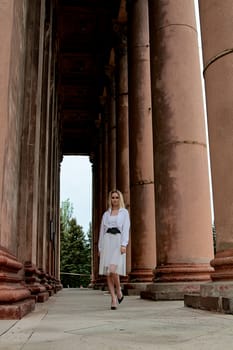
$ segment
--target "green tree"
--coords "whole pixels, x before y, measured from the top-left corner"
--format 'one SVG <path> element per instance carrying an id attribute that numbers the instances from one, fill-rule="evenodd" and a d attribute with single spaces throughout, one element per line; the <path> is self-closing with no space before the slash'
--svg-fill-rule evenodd
<path id="1" fill-rule="evenodd" d="M 90 284 L 91 266 L 91 246 L 89 238 L 91 235 L 90 231 L 86 236 L 81 226 L 77 224 L 76 219 L 72 217 L 73 211 L 73 207 L 69 200 L 64 201 L 66 202 L 62 202 L 60 217 L 61 227 L 61 280 L 64 287 L 79 287 L 81 286 L 86 287 Z"/>
<path id="2" fill-rule="evenodd" d="M 69 224 L 73 214 L 73 205 L 70 201 L 70 199 L 65 199 L 67 200 L 63 201 L 60 210 L 60 220 L 62 228 L 61 234 L 65 233 L 64 234 L 68 232 L 69 228 Z"/>
<path id="3" fill-rule="evenodd" d="M 214 254 L 216 254 L 216 229 L 214 221 L 212 224 L 212 230 L 213 238 L 214 250 Z"/>

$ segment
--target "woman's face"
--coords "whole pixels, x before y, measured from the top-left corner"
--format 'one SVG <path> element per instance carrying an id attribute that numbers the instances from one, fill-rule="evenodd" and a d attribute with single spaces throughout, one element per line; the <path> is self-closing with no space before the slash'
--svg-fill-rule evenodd
<path id="1" fill-rule="evenodd" d="M 113 192 L 111 195 L 111 200 L 112 206 L 116 207 L 119 206 L 119 196 L 117 192 Z"/>

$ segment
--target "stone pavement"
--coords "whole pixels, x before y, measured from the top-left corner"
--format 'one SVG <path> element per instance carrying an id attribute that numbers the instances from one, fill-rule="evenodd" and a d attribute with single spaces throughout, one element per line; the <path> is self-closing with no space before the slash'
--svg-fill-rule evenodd
<path id="1" fill-rule="evenodd" d="M 110 296 L 105 292 L 86 289 L 64 289 L 43 304 L 37 304 L 35 310 L 20 320 L 0 320 L 0 350 L 7 350 L 100 350 L 123 350 L 127 349 L 142 350 L 156 349 L 161 350 L 222 350 L 233 350 L 233 315 L 221 314 L 184 307 L 183 301 L 150 301 L 141 299 L 137 296 L 127 296 L 117 310 L 110 310 Z"/>

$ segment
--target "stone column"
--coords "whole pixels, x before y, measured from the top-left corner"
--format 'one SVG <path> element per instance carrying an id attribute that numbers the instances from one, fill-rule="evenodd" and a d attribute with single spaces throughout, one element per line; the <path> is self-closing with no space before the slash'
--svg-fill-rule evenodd
<path id="1" fill-rule="evenodd" d="M 0 13 L 0 38 L 1 42 L 0 59 L 0 102 L 1 106 L 0 111 L 0 121 L 1 125 L 0 132 L 0 194 L 2 199 L 4 171 L 4 163 L 6 143 L 8 136 L 8 90 L 9 80 L 11 47 L 12 27 L 13 19 L 13 1 L 8 1 L 1 4 Z M 4 237 L 0 232 L 1 241 L 3 245 L 7 245 L 7 237 Z M 0 214 L 2 209 L 2 200 L 0 202 Z M 1 225 L 3 224 L 1 220 Z"/>
<path id="2" fill-rule="evenodd" d="M 211 270 L 209 262 L 213 255 L 213 245 L 211 225 L 210 192 L 209 184 L 205 127 L 197 37 L 194 7 L 193 2 L 184 0 L 176 1 L 149 0 L 150 27 L 153 117 L 154 133 L 156 196 L 157 267 L 155 273 L 155 282 L 176 281 L 203 281 L 209 279 Z"/>
<path id="3" fill-rule="evenodd" d="M 153 276 L 152 270 L 156 265 L 155 222 L 154 176 L 153 167 L 152 117 L 151 108 L 150 64 L 149 33 L 148 2 L 147 0 L 130 1 L 128 5 L 129 31 L 128 51 L 129 59 L 129 143 L 130 165 L 130 203 L 131 223 L 132 265 L 131 280 L 142 282 L 151 281 Z"/>
<path id="4" fill-rule="evenodd" d="M 17 255 L 18 213 L 19 179 L 20 159 L 21 131 L 23 120 L 23 112 L 24 88 L 25 72 L 26 28 L 26 20 L 27 6 L 24 7 L 22 1 L 17 1 L 10 0 L 1 2 L 0 9 L 0 19 L 1 23 L 0 28 L 1 51 L 0 56 L 0 120 L 1 127 L 0 134 L 0 231 L 0 241 L 3 246 L 9 249 L 11 253 Z"/>
<path id="5" fill-rule="evenodd" d="M 228 280 L 233 281 L 233 183 L 232 179 L 233 167 L 233 119 L 232 115 L 233 107 L 233 100 L 232 96 L 233 86 L 232 63 L 233 54 L 232 41 L 232 27 L 233 5 L 231 0 L 221 1 L 200 0 L 199 3 L 201 28 L 203 51 L 204 73 L 207 107 L 207 111 L 210 145 L 210 152 L 213 192 L 214 208 L 214 216 L 216 231 L 216 254 L 215 259 L 210 262 L 215 270 L 211 275 L 214 281 Z"/>
<path id="6" fill-rule="evenodd" d="M 49 131 L 50 131 L 48 149 L 49 147 L 48 162 L 48 217 L 50 224 L 49 250 L 49 254 L 50 266 L 49 272 L 52 276 L 56 276 L 55 275 L 56 253 L 55 244 L 57 230 L 56 229 L 56 210 L 57 204 L 55 196 L 56 196 L 56 178 L 57 174 L 56 171 L 57 167 L 56 150 L 56 137 L 55 133 L 56 127 L 55 101 L 55 79 L 54 75 L 55 71 L 54 52 L 51 58 L 51 74 L 50 93 L 51 91 L 50 100 L 50 104 L 51 108 L 50 112 Z"/>
<path id="7" fill-rule="evenodd" d="M 103 149 L 103 132 L 100 118 L 98 121 L 96 124 L 96 128 L 98 128 L 98 136 L 96 141 L 95 150 L 91 156 L 92 168 L 92 176 L 93 182 L 92 186 L 93 186 L 92 190 L 93 196 L 93 205 L 92 212 L 93 218 L 92 222 L 93 224 L 92 253 L 92 284 L 100 284 L 101 280 L 98 273 L 99 267 L 98 246 L 99 234 L 101 219 L 103 212 L 106 208 L 103 198 L 104 189 L 103 178 L 104 169 L 103 158 L 104 154 Z"/>
<path id="8" fill-rule="evenodd" d="M 117 83 L 116 84 L 116 104 L 117 116 L 116 120 L 117 128 L 117 165 L 116 170 L 117 184 L 117 188 L 123 193 L 126 206 L 129 210 L 130 200 L 129 177 L 129 139 L 128 116 L 128 68 L 127 45 L 127 29 L 126 24 L 119 24 L 121 23 L 115 25 L 115 30 L 118 40 L 118 44 L 116 50 Z"/>
<path id="9" fill-rule="evenodd" d="M 40 192 L 38 214 L 38 242 L 37 244 L 38 264 L 44 271 L 49 271 L 47 238 L 48 238 L 47 234 L 49 231 L 49 223 L 47 217 L 47 200 L 44 199 L 47 198 L 47 157 L 48 153 L 47 144 L 47 137 L 48 137 L 47 133 L 48 117 L 45 111 L 46 103 L 44 99 L 42 103 L 43 105 L 43 117 L 41 121 L 41 139 L 44 142 L 40 142 L 40 158 L 39 162 L 41 171 L 40 170 L 40 175 L 38 183 L 40 188 Z"/>
<path id="10" fill-rule="evenodd" d="M 43 66 L 45 27 L 46 10 L 44 1 L 37 1 L 29 4 L 28 19 L 27 44 L 26 77 L 24 115 L 25 118 L 23 128 L 21 164 L 21 176 L 19 216 L 20 238 L 19 236 L 18 252 L 24 264 L 25 283 L 31 292 L 38 300 L 43 301 L 47 300 L 49 295 L 45 286 L 41 280 L 42 276 L 42 266 L 39 261 L 41 255 L 45 255 L 41 245 L 38 246 L 38 233 L 41 227 L 38 212 L 38 206 L 41 199 L 42 202 L 41 194 L 43 193 L 39 185 L 41 170 L 41 165 L 39 159 L 39 150 L 44 141 L 41 137 L 41 132 L 43 129 L 43 110 L 41 110 L 43 83 Z M 43 266 L 44 271 L 46 266 Z"/>
<path id="11" fill-rule="evenodd" d="M 19 260 L 17 256 L 17 246 L 19 234 L 18 225 L 18 211 L 19 205 L 18 201 L 20 182 L 19 178 L 20 166 L 20 157 L 21 133 L 23 122 L 23 110 L 25 71 L 26 31 L 26 16 L 28 8 L 27 4 L 22 1 L 7 0 L 0 3 L 0 39 L 1 43 L 0 58 L 0 122 L 1 126 L 0 131 L 0 234 L 0 277 L 1 281 L 0 292 L 0 319 L 20 319 L 27 313 L 33 310 L 36 302 L 30 298 L 30 292 L 25 286 L 22 279 L 23 264 Z"/>
<path id="12" fill-rule="evenodd" d="M 115 69 L 114 64 L 112 64 L 106 67 L 106 76 L 107 74 L 109 80 L 109 84 L 107 93 L 107 97 L 108 101 L 107 102 L 109 111 L 108 112 L 109 119 L 108 124 L 108 133 L 109 137 L 108 141 L 109 149 L 108 155 L 109 173 L 108 172 L 109 191 L 116 188 L 116 112 L 115 89 Z"/>
<path id="13" fill-rule="evenodd" d="M 34 184 L 38 182 L 39 176 L 39 163 L 36 154 L 37 133 L 40 128 L 40 121 L 41 115 L 37 105 L 41 106 L 41 101 L 38 93 L 41 89 L 40 72 L 39 67 L 43 54 L 43 43 L 44 25 L 40 24 L 44 22 L 45 13 L 40 1 L 29 2 L 27 17 L 28 27 L 27 31 L 26 48 L 25 81 L 24 111 L 23 116 L 23 122 L 21 142 L 21 157 L 19 199 L 18 232 L 18 256 L 21 262 L 29 261 L 35 265 L 37 262 L 37 254 L 36 250 L 37 242 L 37 212 L 35 216 L 33 208 L 38 202 L 39 196 L 38 191 L 34 191 Z"/>
<path id="14" fill-rule="evenodd" d="M 48 162 L 50 149 L 49 148 L 49 139 L 51 120 L 51 107 L 50 103 L 51 99 L 51 93 L 50 89 L 51 79 L 51 53 L 52 45 L 51 47 L 52 33 L 52 19 L 51 14 L 48 13 L 46 17 L 45 28 L 44 54 L 43 65 L 42 88 L 41 124 L 40 133 L 39 160 L 40 174 L 38 184 L 40 197 L 39 197 L 38 220 L 38 231 L 37 254 L 38 256 L 37 263 L 39 267 L 48 273 L 51 272 L 50 249 L 50 238 L 48 234 L 50 231 L 49 205 L 48 201 L 49 190 L 48 185 L 49 173 Z"/>
<path id="15" fill-rule="evenodd" d="M 93 287 L 95 283 L 98 276 L 97 268 L 98 260 L 97 247 L 96 247 L 98 227 L 97 223 L 98 213 L 96 202 L 96 193 L 95 193 L 97 185 L 96 168 L 94 156 L 93 152 L 90 156 L 90 161 L 92 165 L 92 217 L 92 242 L 91 253 L 92 251 L 91 260 L 91 284 Z"/>
<path id="16" fill-rule="evenodd" d="M 129 174 L 129 149 L 128 106 L 128 66 L 127 43 L 127 24 L 118 22 L 120 23 L 115 23 L 114 29 L 117 41 L 116 54 L 116 70 L 117 74 L 116 83 L 116 95 L 117 127 L 117 144 L 116 175 L 116 179 L 117 187 L 123 194 L 126 208 L 130 211 L 130 197 Z M 127 250 L 127 273 L 131 272 L 131 240 L 129 240 L 129 244 Z"/>
<path id="17" fill-rule="evenodd" d="M 107 206 L 107 202 L 109 189 L 108 187 L 109 167 L 109 149 L 108 145 L 109 145 L 108 124 L 108 116 L 106 104 L 106 96 L 101 96 L 100 98 L 101 108 L 102 112 L 101 112 L 102 142 L 102 148 L 103 168 L 103 174 L 102 178 L 103 180 L 102 199 L 102 203 L 104 208 L 108 207 Z"/>

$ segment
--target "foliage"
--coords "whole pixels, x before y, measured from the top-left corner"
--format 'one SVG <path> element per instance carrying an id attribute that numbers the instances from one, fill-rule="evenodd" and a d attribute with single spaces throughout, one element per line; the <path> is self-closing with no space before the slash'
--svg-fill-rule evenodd
<path id="1" fill-rule="evenodd" d="M 214 247 L 214 254 L 216 254 L 216 230 L 215 223 L 213 223 L 212 226 L 213 241 Z"/>
<path id="2" fill-rule="evenodd" d="M 60 211 L 61 235 L 61 254 L 60 261 L 61 277 L 61 281 L 64 287 L 71 287 L 73 288 L 83 286 L 81 287 L 86 287 L 90 284 L 91 266 L 91 224 L 89 228 L 89 231 L 86 236 L 81 225 L 78 225 L 75 218 L 72 217 L 73 213 L 73 207 L 68 198 L 67 200 L 63 202 Z"/>

